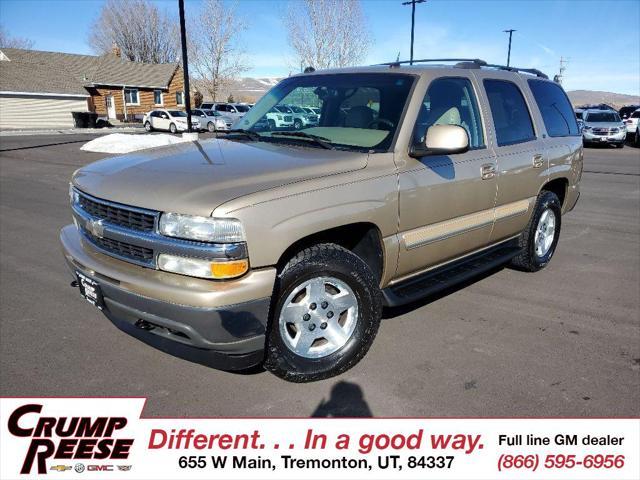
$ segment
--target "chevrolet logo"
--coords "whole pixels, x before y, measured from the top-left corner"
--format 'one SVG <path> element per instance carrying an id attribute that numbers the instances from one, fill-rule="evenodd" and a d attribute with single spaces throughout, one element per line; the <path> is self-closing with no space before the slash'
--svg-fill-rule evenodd
<path id="1" fill-rule="evenodd" d="M 50 467 L 50 470 L 61 472 L 63 472 L 67 470 L 71 470 L 72 467 L 71 466 L 63 465 L 55 465 Z"/>
<path id="2" fill-rule="evenodd" d="M 85 227 L 91 234 L 98 238 L 103 238 L 104 234 L 104 225 L 102 220 L 87 220 Z"/>

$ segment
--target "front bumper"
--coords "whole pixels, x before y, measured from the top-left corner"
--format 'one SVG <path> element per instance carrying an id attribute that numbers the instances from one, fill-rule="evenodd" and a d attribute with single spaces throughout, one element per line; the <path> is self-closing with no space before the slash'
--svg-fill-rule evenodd
<path id="1" fill-rule="evenodd" d="M 586 131 L 583 132 L 583 138 L 585 142 L 590 143 L 624 143 L 626 139 L 626 130 L 623 130 L 618 133 L 609 135 L 595 135 Z"/>
<path id="2" fill-rule="evenodd" d="M 197 279 L 134 265 L 100 253 L 82 237 L 73 224 L 63 228 L 60 234 L 63 253 L 73 277 L 77 270 L 99 283 L 103 294 L 105 306 L 104 313 L 121 330 L 163 351 L 188 360 L 226 370 L 240 370 L 262 362 L 270 301 L 276 273 L 274 268 L 254 270 L 239 279 L 224 282 Z"/>

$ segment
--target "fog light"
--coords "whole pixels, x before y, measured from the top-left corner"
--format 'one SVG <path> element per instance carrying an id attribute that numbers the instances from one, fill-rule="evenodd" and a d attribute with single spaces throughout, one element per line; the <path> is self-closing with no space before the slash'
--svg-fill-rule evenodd
<path id="1" fill-rule="evenodd" d="M 228 261 L 217 261 L 202 259 L 184 257 L 166 254 L 160 254 L 158 257 L 158 266 L 161 270 L 195 277 L 211 279 L 228 279 L 238 277 L 247 272 L 249 267 L 248 259 Z"/>

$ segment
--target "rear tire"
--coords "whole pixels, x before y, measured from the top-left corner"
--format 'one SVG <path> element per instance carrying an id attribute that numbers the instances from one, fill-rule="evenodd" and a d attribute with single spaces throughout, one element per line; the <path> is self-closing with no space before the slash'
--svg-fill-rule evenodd
<path id="1" fill-rule="evenodd" d="M 169 129 L 170 133 L 175 134 L 177 131 L 176 125 L 173 123 L 171 123 L 169 127 Z"/>
<path id="2" fill-rule="evenodd" d="M 212 121 L 207 124 L 207 130 L 212 133 L 215 131 L 215 127 Z"/>
<path id="3" fill-rule="evenodd" d="M 297 130 L 301 130 L 303 126 L 302 122 L 303 121 L 299 119 L 295 119 L 294 122 L 294 129 Z"/>
<path id="4" fill-rule="evenodd" d="M 275 121 L 271 119 L 269 119 L 268 122 L 270 131 L 275 131 L 277 127 Z"/>
<path id="5" fill-rule="evenodd" d="M 153 127 L 152 127 L 150 122 L 148 120 L 145 124 L 145 129 L 147 132 L 151 132 L 153 131 Z"/>
<path id="6" fill-rule="evenodd" d="M 549 191 L 543 190 L 539 195 L 535 205 L 533 213 L 525 229 L 519 239 L 519 246 L 523 249 L 522 253 L 511 260 L 511 266 L 524 271 L 534 272 L 542 269 L 548 264 L 555 252 L 559 238 L 561 226 L 561 204 L 556 194 Z"/>
<path id="7" fill-rule="evenodd" d="M 382 312 L 382 297 L 376 278 L 368 266 L 355 253 L 335 244 L 328 243 L 313 246 L 303 250 L 290 259 L 279 274 L 272 304 L 272 311 L 267 338 L 265 368 L 284 380 L 299 383 L 321 380 L 343 373 L 358 363 L 368 351 L 378 331 Z"/>

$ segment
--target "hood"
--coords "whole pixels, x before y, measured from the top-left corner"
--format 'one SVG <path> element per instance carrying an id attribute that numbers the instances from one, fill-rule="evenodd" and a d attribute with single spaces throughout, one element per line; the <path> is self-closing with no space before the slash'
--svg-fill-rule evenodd
<path id="1" fill-rule="evenodd" d="M 597 128 L 619 128 L 623 126 L 621 122 L 599 122 L 587 121 L 583 123 L 587 126 Z"/>
<path id="2" fill-rule="evenodd" d="M 209 216 L 216 207 L 234 198 L 296 182 L 361 169 L 367 165 L 367 154 L 261 142 L 241 142 L 219 139 L 173 145 L 110 158 L 93 163 L 76 171 L 73 176 L 73 184 L 81 190 L 96 197 L 128 205 L 155 210 L 205 216 Z"/>

